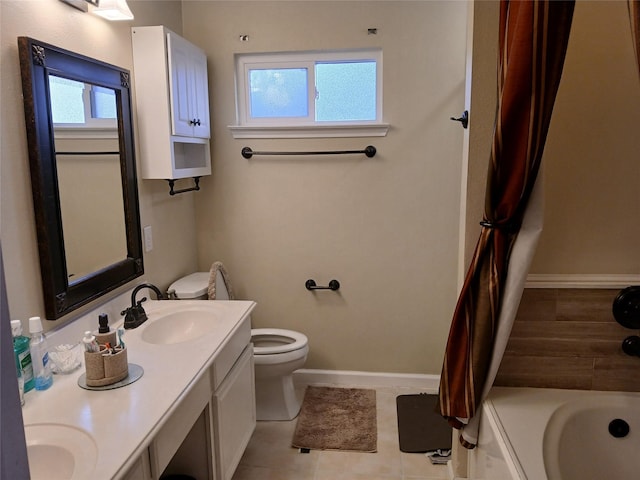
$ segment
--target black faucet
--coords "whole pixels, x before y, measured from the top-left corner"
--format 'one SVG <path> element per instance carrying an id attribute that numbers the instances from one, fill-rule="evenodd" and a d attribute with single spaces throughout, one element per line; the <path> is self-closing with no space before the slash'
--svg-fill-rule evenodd
<path id="1" fill-rule="evenodd" d="M 147 320 L 147 316 L 145 311 L 141 304 L 148 299 L 144 296 L 140 301 L 136 302 L 136 296 L 139 291 L 144 288 L 149 288 L 155 292 L 158 300 L 163 300 L 165 298 L 159 288 L 152 284 L 148 283 L 144 283 L 135 287 L 131 295 L 131 306 L 120 313 L 125 316 L 123 327 L 126 329 L 131 329 L 136 328 Z"/>

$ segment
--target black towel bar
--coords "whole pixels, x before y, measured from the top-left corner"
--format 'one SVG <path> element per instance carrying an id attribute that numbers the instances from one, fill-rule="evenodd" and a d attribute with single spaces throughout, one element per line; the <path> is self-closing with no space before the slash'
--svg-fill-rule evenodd
<path id="1" fill-rule="evenodd" d="M 175 180 L 171 179 L 167 179 L 170 189 L 169 193 L 171 196 L 192 191 L 199 191 L 200 189 L 199 183 L 200 179 L 200 175 L 193 178 L 194 182 L 194 186 L 192 187 L 176 190 L 174 188 L 175 184 Z"/>
<path id="2" fill-rule="evenodd" d="M 115 155 L 119 156 L 121 152 L 117 151 L 60 151 L 56 151 L 54 155 L 61 156 L 77 156 L 100 155 Z"/>
<path id="3" fill-rule="evenodd" d="M 369 145 L 363 150 L 353 150 L 331 151 L 324 151 L 290 152 L 278 152 L 258 151 L 254 151 L 249 147 L 242 148 L 241 153 L 245 159 L 250 159 L 254 155 L 294 155 L 298 156 L 303 155 L 332 155 L 355 154 L 364 154 L 370 158 L 376 155 L 376 147 Z"/>
<path id="4" fill-rule="evenodd" d="M 329 282 L 328 286 L 318 286 L 313 279 L 310 279 L 305 282 L 305 286 L 307 290 L 328 290 L 337 291 L 340 287 L 340 283 L 334 279 Z"/>

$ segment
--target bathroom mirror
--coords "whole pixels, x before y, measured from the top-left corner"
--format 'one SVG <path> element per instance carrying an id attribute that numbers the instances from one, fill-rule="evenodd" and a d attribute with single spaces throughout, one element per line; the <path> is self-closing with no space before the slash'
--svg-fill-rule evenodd
<path id="1" fill-rule="evenodd" d="M 143 266 L 134 146 L 132 128 L 129 71 L 26 37 L 18 37 L 31 178 L 41 273 L 46 315 L 48 319 L 57 319 L 87 303 L 143 274 Z"/>

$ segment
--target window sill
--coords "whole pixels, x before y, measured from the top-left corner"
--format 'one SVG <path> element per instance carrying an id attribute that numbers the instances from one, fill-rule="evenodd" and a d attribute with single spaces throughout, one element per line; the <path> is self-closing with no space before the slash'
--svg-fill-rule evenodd
<path id="1" fill-rule="evenodd" d="M 118 139 L 118 131 L 116 127 L 106 128 L 108 127 L 88 127 L 84 126 L 66 127 L 54 127 L 55 137 L 62 139 Z"/>
<path id="2" fill-rule="evenodd" d="M 323 138 L 356 137 L 379 137 L 386 136 L 389 128 L 389 124 L 363 124 L 359 125 L 321 125 L 299 126 L 255 126 L 233 125 L 227 126 L 235 139 L 260 138 Z"/>

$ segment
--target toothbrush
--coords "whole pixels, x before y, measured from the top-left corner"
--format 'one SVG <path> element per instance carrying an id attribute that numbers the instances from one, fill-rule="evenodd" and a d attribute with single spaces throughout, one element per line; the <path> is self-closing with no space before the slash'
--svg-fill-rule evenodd
<path id="1" fill-rule="evenodd" d="M 124 334 L 124 329 L 120 328 L 116 330 L 118 331 L 117 332 L 119 344 L 119 347 L 122 349 L 126 348 L 125 347 L 125 345 L 122 339 L 122 337 Z"/>

